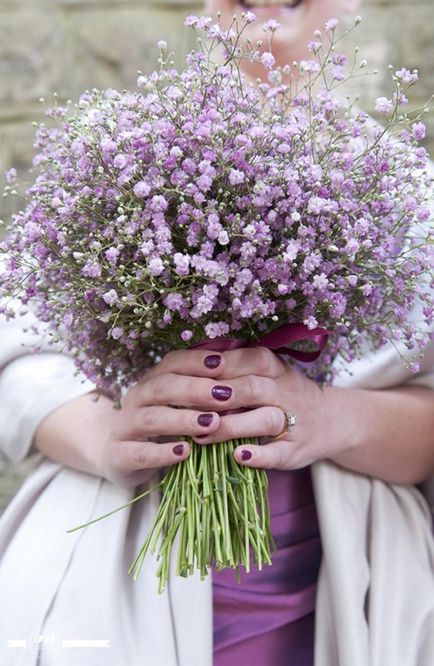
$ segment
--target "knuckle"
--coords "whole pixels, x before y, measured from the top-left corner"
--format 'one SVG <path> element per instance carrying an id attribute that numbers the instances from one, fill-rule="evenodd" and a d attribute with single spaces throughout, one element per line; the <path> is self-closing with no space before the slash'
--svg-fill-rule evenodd
<path id="1" fill-rule="evenodd" d="M 223 417 L 221 422 L 222 438 L 226 440 L 234 439 L 237 435 L 237 430 L 232 420 L 228 417 Z"/>
<path id="2" fill-rule="evenodd" d="M 282 447 L 278 447 L 277 446 L 275 456 L 276 454 L 276 467 L 280 469 L 284 468 L 285 466 L 286 461 L 286 457 L 284 454 Z"/>
<path id="3" fill-rule="evenodd" d="M 197 377 L 192 378 L 187 380 L 185 386 L 185 394 L 188 399 L 185 404 L 187 404 L 199 406 L 206 403 L 207 391 L 205 389 L 205 385 L 209 387 L 208 392 L 209 393 L 213 384 L 210 380 L 204 380 Z"/>
<path id="4" fill-rule="evenodd" d="M 167 392 L 168 383 L 168 379 L 169 375 L 165 373 L 155 377 L 151 380 L 152 384 L 152 391 L 153 395 L 157 401 L 162 398 Z"/>
<path id="5" fill-rule="evenodd" d="M 255 364 L 257 368 L 258 374 L 262 375 L 266 375 L 271 374 L 274 362 L 274 357 L 273 353 L 265 347 L 256 347 L 254 351 L 255 355 Z"/>
<path id="6" fill-rule="evenodd" d="M 283 418 L 282 411 L 277 408 L 273 408 L 267 412 L 265 419 L 265 424 L 268 432 L 273 435 L 277 435 L 282 431 L 283 427 Z"/>
<path id="7" fill-rule="evenodd" d="M 263 378 L 257 375 L 248 375 L 246 378 L 246 387 L 247 395 L 250 400 L 255 401 L 262 396 L 264 387 L 264 383 Z"/>
<path id="8" fill-rule="evenodd" d="M 270 379 L 266 378 L 268 379 L 264 379 L 264 384 L 266 384 L 266 388 L 264 385 L 264 391 L 266 391 L 267 399 L 267 404 L 275 404 L 278 402 L 279 392 L 279 388 L 277 383 L 274 379 Z M 281 390 L 280 393 L 281 395 Z"/>
<path id="9" fill-rule="evenodd" d="M 170 432 L 187 435 L 191 433 L 195 425 L 197 431 L 197 423 L 195 419 L 188 410 L 182 409 L 176 409 L 173 414 L 170 418 Z"/>
<path id="10" fill-rule="evenodd" d="M 247 397 L 255 404 L 273 404 L 277 395 L 276 388 L 276 382 L 269 378 L 256 375 L 249 375 L 245 378 L 246 382 L 246 387 Z"/>
<path id="11" fill-rule="evenodd" d="M 134 466 L 139 467 L 148 467 L 149 457 L 146 448 L 141 448 L 133 451 L 131 455 L 131 461 Z"/>
<path id="12" fill-rule="evenodd" d="M 135 404 L 139 390 L 137 384 L 128 389 L 122 398 L 121 403 L 121 410 L 124 411 L 127 409 L 131 408 L 133 404 Z"/>
<path id="13" fill-rule="evenodd" d="M 178 350 L 172 350 L 168 352 L 167 352 L 162 359 L 159 365 L 164 368 L 171 367 L 175 363 L 177 358 L 179 354 Z"/>
<path id="14" fill-rule="evenodd" d="M 122 443 L 118 442 L 112 449 L 110 453 L 110 467 L 117 472 L 125 472 L 129 470 L 130 466 L 124 448 L 122 447 Z"/>
<path id="15" fill-rule="evenodd" d="M 155 409 L 151 408 L 146 408 L 141 410 L 140 409 L 139 424 L 141 433 L 146 436 L 152 433 L 156 432 L 156 427 L 158 430 L 158 420 L 156 417 Z"/>

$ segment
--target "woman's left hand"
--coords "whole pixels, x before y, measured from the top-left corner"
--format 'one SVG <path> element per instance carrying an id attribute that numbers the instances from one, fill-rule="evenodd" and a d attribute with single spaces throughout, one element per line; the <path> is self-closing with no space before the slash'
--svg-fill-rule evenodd
<path id="1" fill-rule="evenodd" d="M 235 452 L 235 459 L 243 465 L 268 469 L 273 468 L 285 470 L 302 468 L 317 460 L 331 457 L 341 452 L 345 434 L 339 431 L 343 425 L 337 426 L 330 403 L 330 388 L 323 388 L 291 367 L 274 353 L 263 347 L 237 349 L 221 353 L 204 350 L 183 350 L 171 352 L 150 372 L 161 380 L 174 374 L 184 375 L 189 386 L 194 386 L 194 396 L 191 388 L 185 407 L 194 404 L 197 408 L 215 411 L 249 410 L 223 415 L 220 419 L 219 427 L 211 433 L 194 439 L 199 443 L 203 444 L 250 437 L 262 437 L 267 444 L 239 446 Z M 221 358 L 218 367 L 213 369 L 211 379 L 204 360 L 207 355 Z M 275 439 L 284 430 L 286 422 L 285 413 L 295 414 L 297 424 Z M 192 377 L 197 377 L 195 382 L 191 383 Z M 344 417 L 338 423 L 345 423 Z"/>

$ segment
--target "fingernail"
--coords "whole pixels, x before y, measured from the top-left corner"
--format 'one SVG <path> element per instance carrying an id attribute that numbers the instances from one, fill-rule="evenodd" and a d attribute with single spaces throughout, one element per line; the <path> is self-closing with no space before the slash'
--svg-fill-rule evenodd
<path id="1" fill-rule="evenodd" d="M 217 385 L 212 388 L 211 392 L 213 397 L 218 400 L 222 401 L 226 401 L 227 400 L 231 397 L 232 393 L 232 388 L 227 386 L 221 386 Z"/>
<path id="2" fill-rule="evenodd" d="M 252 458 L 252 454 L 251 451 L 247 450 L 242 450 L 241 455 L 242 462 L 243 461 L 247 461 L 251 459 Z"/>
<path id="3" fill-rule="evenodd" d="M 197 421 L 200 426 L 208 427 L 211 423 L 213 419 L 213 414 L 201 414 L 197 417 Z"/>
<path id="4" fill-rule="evenodd" d="M 178 456 L 182 456 L 184 452 L 184 446 L 181 444 L 177 444 L 179 445 L 174 446 L 172 450 L 174 454 Z"/>
<path id="5" fill-rule="evenodd" d="M 209 355 L 204 358 L 204 364 L 207 368 L 211 369 L 215 369 L 216 368 L 220 365 L 221 361 L 221 356 L 217 355 Z"/>

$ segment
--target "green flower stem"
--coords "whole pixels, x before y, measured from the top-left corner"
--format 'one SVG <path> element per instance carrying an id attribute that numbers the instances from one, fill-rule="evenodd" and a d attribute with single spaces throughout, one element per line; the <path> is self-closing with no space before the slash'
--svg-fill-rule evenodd
<path id="1" fill-rule="evenodd" d="M 67 531 L 72 532 L 97 522 L 132 504 L 155 490 L 162 490 L 161 501 L 151 529 L 144 543 L 128 571 L 136 581 L 147 553 L 157 553 L 158 566 L 157 571 L 159 593 L 163 592 L 169 575 L 171 557 L 175 541 L 179 535 L 176 568 L 176 574 L 185 577 L 199 570 L 202 580 L 213 565 L 218 569 L 233 568 L 238 581 L 242 566 L 248 574 L 251 567 L 251 558 L 260 571 L 264 564 L 271 564 L 271 551 L 275 546 L 270 530 L 270 517 L 268 497 L 268 480 L 264 470 L 239 466 L 233 455 L 236 446 L 258 443 L 255 439 L 234 440 L 210 445 L 198 445 L 189 437 L 191 452 L 187 460 L 171 467 L 160 483 L 147 490 L 120 507 L 96 519 Z"/>

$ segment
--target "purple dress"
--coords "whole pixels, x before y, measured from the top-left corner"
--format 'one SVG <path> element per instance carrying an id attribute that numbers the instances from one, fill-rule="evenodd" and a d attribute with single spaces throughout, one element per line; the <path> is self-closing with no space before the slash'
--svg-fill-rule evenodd
<path id="1" fill-rule="evenodd" d="M 278 551 L 273 557 L 273 565 L 264 567 L 260 573 L 253 566 L 250 573 L 241 575 L 241 584 L 236 583 L 234 571 L 227 569 L 218 572 L 213 569 L 214 655 L 214 666 L 233 666 L 240 663 L 256 663 L 262 666 L 313 666 L 314 618 L 316 587 L 321 557 L 321 545 L 309 467 L 299 470 L 282 472 L 275 470 L 268 471 L 271 520 L 271 529 Z"/>

